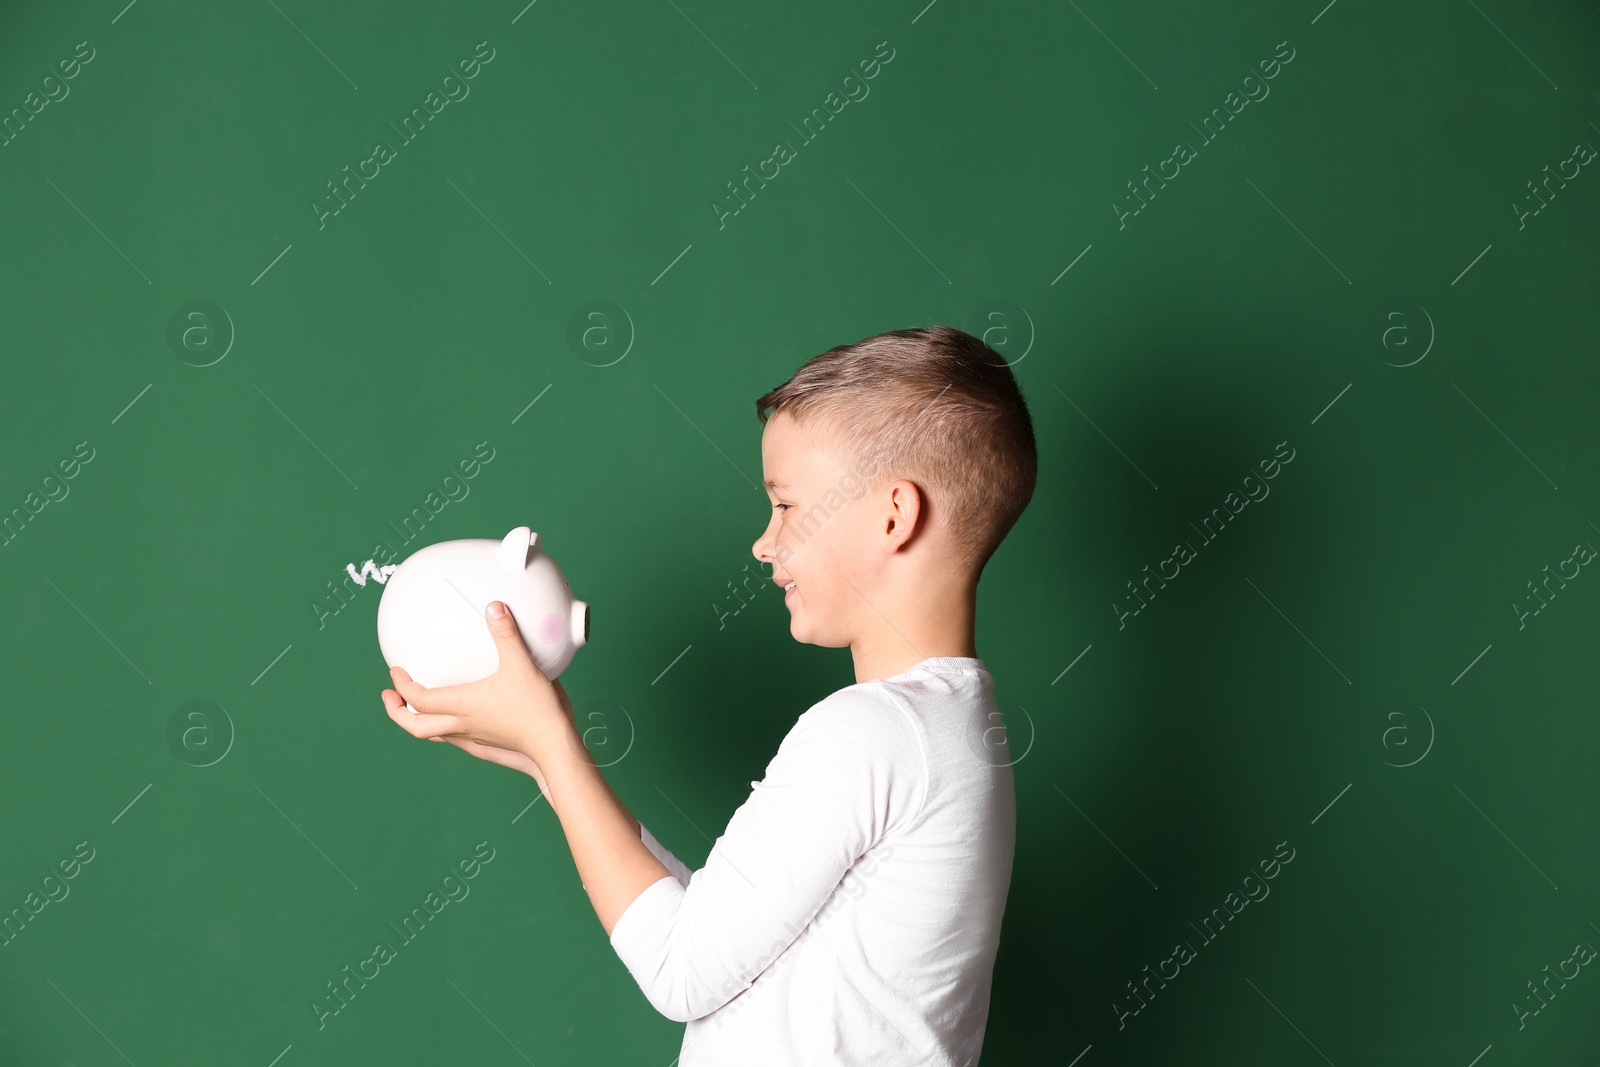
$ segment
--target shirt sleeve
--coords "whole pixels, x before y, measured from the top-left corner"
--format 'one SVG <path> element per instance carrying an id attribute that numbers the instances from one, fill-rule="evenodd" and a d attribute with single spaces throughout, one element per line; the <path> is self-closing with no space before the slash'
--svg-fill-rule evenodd
<path id="1" fill-rule="evenodd" d="M 658 841 L 641 822 L 640 826 L 641 840 L 647 848 L 672 874 L 679 883 L 685 886 L 689 884 L 692 874 L 688 867 Z"/>
<path id="2" fill-rule="evenodd" d="M 888 694 L 867 684 L 841 690 L 805 712 L 786 736 L 765 773 L 714 844 L 705 864 L 688 878 L 664 877 L 644 889 L 620 916 L 609 937 L 613 948 L 658 1013 L 682 1023 L 710 1014 L 747 988 L 802 932 L 854 864 L 869 849 L 915 816 L 926 795 L 927 769 L 921 738 L 909 714 Z"/>

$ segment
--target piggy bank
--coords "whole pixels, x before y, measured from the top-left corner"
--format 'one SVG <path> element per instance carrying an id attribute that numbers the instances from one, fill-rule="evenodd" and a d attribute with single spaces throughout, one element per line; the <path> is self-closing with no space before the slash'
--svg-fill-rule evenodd
<path id="1" fill-rule="evenodd" d="M 388 578 L 376 613 L 379 644 L 388 665 L 403 667 L 417 683 L 429 688 L 474 682 L 495 673 L 499 653 L 485 615 L 488 604 L 497 599 L 508 607 L 533 661 L 547 678 L 556 679 L 588 637 L 589 605 L 574 598 L 561 570 L 538 546 L 538 535 L 522 525 L 500 539 L 465 539 L 440 542 L 424 547 L 403 560 Z"/>

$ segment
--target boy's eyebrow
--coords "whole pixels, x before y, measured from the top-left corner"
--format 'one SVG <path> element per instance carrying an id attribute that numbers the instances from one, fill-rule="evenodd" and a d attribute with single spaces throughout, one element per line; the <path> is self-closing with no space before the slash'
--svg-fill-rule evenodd
<path id="1" fill-rule="evenodd" d="M 767 487 L 776 490 L 789 491 L 793 491 L 796 487 L 773 480 L 769 479 L 764 482 Z"/>

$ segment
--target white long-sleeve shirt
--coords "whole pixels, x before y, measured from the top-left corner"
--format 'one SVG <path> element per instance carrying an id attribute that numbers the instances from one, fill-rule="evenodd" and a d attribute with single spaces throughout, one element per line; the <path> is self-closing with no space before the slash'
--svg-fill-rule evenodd
<path id="1" fill-rule="evenodd" d="M 647 887 L 618 918 L 609 941 L 652 1005 L 670 1019 L 687 1022 L 680 1067 L 924 1064 L 945 1067 L 977 1063 L 987 1020 L 993 967 L 1013 863 L 1015 804 L 1011 759 L 990 676 L 977 657 L 930 657 L 897 676 L 850 685 L 803 712 L 699 869 L 692 872 L 641 826 L 641 840 L 672 873 Z"/>

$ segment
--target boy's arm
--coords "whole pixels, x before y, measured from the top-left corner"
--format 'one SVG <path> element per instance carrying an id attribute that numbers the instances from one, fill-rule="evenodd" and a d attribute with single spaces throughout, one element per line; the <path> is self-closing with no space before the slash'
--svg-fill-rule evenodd
<path id="1" fill-rule="evenodd" d="M 544 742 L 526 754 L 535 760 L 544 776 L 544 791 L 561 824 L 583 886 L 608 937 L 624 911 L 645 888 L 664 878 L 678 879 L 643 843 L 640 824 L 628 811 L 590 759 L 578 728 L 569 721 L 559 729 L 562 737 Z"/>
<path id="2" fill-rule="evenodd" d="M 403 668 L 392 667 L 389 674 L 396 687 L 381 694 L 390 718 L 414 735 L 454 743 L 478 757 L 531 773 L 562 823 L 581 881 L 608 937 L 625 909 L 652 883 L 679 885 L 675 876 L 644 844 L 641 826 L 620 802 L 592 761 L 574 720 L 571 702 L 559 682 L 547 679 L 534 663 L 510 613 L 496 600 L 484 612 L 500 659 L 495 673 L 474 683 L 429 688 L 417 684 Z M 409 705 L 416 714 L 401 710 Z"/>
<path id="3" fill-rule="evenodd" d="M 654 1008 L 671 1020 L 684 1021 L 706 1017 L 748 988 L 801 935 L 858 860 L 897 827 L 911 824 L 925 797 L 927 767 L 910 718 L 869 693 L 825 699 L 800 718 L 744 804 L 737 810 L 690 883 L 664 877 L 643 887 L 612 928 L 610 942 Z M 854 883 L 845 890 L 850 898 L 865 890 Z"/>

